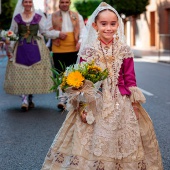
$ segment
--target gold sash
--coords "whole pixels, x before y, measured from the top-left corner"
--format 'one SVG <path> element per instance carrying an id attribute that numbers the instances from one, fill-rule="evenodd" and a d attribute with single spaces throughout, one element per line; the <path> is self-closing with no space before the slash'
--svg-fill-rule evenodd
<path id="1" fill-rule="evenodd" d="M 60 38 L 60 46 L 56 46 L 53 42 L 52 45 L 52 51 L 55 53 L 65 53 L 70 52 L 74 52 L 78 51 L 76 49 L 76 44 L 74 36 L 74 33 L 72 32 L 67 32 L 67 36 L 65 40 L 61 40 Z"/>

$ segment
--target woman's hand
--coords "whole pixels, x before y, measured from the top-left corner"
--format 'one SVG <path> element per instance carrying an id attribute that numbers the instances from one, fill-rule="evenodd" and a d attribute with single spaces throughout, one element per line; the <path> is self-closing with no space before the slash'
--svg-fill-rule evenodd
<path id="1" fill-rule="evenodd" d="M 9 60 L 10 59 L 12 58 L 12 55 L 8 52 L 6 52 Z"/>
<path id="2" fill-rule="evenodd" d="M 4 43 L 3 41 L 0 41 L 0 47 L 2 47 Z"/>

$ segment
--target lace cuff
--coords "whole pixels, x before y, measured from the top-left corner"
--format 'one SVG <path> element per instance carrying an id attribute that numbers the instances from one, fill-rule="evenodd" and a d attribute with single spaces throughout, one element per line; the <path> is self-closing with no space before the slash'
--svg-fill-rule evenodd
<path id="1" fill-rule="evenodd" d="M 136 102 L 145 103 L 146 99 L 142 92 L 141 91 L 138 87 L 136 87 L 132 86 L 134 87 L 129 87 L 129 89 L 131 92 L 130 98 L 131 102 Z"/>

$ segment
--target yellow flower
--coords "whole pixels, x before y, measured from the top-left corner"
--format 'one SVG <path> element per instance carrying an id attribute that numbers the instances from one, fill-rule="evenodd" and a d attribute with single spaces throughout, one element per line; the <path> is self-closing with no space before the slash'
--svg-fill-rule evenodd
<path id="1" fill-rule="evenodd" d="M 69 73 L 67 79 L 67 83 L 70 87 L 71 86 L 78 88 L 82 86 L 83 84 L 84 78 L 80 72 L 79 71 L 76 71 Z"/>
<path id="2" fill-rule="evenodd" d="M 92 66 L 88 66 L 88 70 L 94 71 L 97 72 L 101 72 L 101 68 L 97 66 L 93 65 Z"/>

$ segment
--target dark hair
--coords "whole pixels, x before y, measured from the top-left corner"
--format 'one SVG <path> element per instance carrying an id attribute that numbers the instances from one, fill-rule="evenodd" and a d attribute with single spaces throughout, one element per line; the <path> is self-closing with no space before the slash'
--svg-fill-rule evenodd
<path id="1" fill-rule="evenodd" d="M 22 0 L 22 4 L 24 1 L 25 0 Z M 33 3 L 33 0 L 32 1 Z"/>
<path id="2" fill-rule="evenodd" d="M 110 11 L 110 12 L 113 12 L 117 16 L 116 13 L 110 9 L 104 9 L 99 12 L 97 15 L 94 20 L 96 22 L 99 16 L 99 14 L 102 13 L 103 11 Z M 117 18 L 118 18 L 118 17 Z"/>

